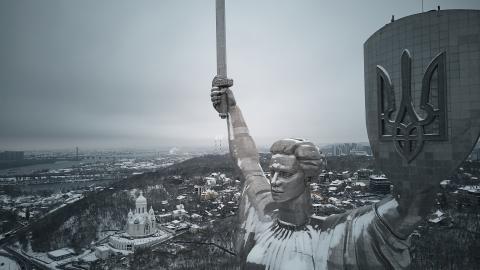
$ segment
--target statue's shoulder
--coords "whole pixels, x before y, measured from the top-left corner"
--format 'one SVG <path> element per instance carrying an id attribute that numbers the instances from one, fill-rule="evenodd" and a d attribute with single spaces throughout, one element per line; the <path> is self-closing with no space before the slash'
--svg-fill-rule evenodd
<path id="1" fill-rule="evenodd" d="M 345 223 L 346 221 L 354 219 L 364 215 L 375 213 L 372 205 L 365 206 L 349 210 L 343 213 L 335 214 L 328 216 L 322 216 L 312 215 L 310 219 L 310 225 L 315 229 L 320 229 L 324 230 L 326 229 L 333 228 L 339 224 Z"/>
<path id="2" fill-rule="evenodd" d="M 342 223 L 343 223 L 343 221 L 347 219 L 346 216 L 347 213 L 343 213 L 339 214 L 336 214 L 328 216 L 320 216 L 312 215 L 310 218 L 309 224 L 311 225 L 313 229 L 320 230 L 328 230 L 326 229 L 334 228 L 337 224 Z"/>
<path id="3" fill-rule="evenodd" d="M 324 216 L 318 216 L 314 214 L 310 218 L 309 224 L 315 229 L 321 229 L 323 225 L 328 217 Z"/>

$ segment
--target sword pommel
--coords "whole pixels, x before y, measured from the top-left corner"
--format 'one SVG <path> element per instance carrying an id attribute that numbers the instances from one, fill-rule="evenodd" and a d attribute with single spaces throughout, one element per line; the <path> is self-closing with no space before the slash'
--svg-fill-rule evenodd
<path id="1" fill-rule="evenodd" d="M 233 86 L 233 79 L 226 78 L 216 75 L 218 76 L 215 76 L 212 82 L 212 87 L 225 88 L 227 88 Z"/>

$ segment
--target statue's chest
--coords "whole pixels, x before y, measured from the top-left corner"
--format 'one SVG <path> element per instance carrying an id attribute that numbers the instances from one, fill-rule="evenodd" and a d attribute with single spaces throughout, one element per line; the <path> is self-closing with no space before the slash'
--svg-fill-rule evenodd
<path id="1" fill-rule="evenodd" d="M 254 266 L 246 268 L 273 269 L 296 269 L 300 270 L 305 269 L 314 269 L 314 260 L 312 244 L 312 232 L 308 230 L 296 231 L 287 230 L 282 228 L 272 228 L 261 233 L 256 237 L 256 243 L 247 256 L 247 265 Z"/>

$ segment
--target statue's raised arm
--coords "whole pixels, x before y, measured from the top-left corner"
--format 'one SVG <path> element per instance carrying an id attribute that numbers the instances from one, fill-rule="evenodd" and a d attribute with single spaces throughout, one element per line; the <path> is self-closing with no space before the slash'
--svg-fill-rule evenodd
<path id="1" fill-rule="evenodd" d="M 229 147 L 230 153 L 232 158 L 242 173 L 243 191 L 242 196 L 248 196 L 248 200 L 255 209 L 260 218 L 264 218 L 264 215 L 274 210 L 273 203 L 270 191 L 270 185 L 260 165 L 258 152 L 253 138 L 250 136 L 248 127 L 244 119 L 241 111 L 230 88 L 225 88 L 213 87 L 211 91 L 211 98 L 214 108 L 220 113 L 222 106 L 226 106 L 221 102 L 227 102 L 227 119 Z"/>
<path id="2" fill-rule="evenodd" d="M 243 175 L 245 180 L 250 180 L 254 176 L 259 176 L 263 177 L 263 171 L 259 164 L 259 155 L 255 143 L 249 133 L 248 127 L 243 117 L 242 113 L 235 100 L 233 93 L 230 88 L 220 88 L 214 87 L 211 91 L 211 97 L 214 108 L 219 111 L 222 104 L 220 103 L 227 101 L 228 103 L 228 115 L 227 119 L 229 147 L 230 153 L 232 157 L 240 169 Z M 227 95 L 227 100 L 222 96 Z"/>

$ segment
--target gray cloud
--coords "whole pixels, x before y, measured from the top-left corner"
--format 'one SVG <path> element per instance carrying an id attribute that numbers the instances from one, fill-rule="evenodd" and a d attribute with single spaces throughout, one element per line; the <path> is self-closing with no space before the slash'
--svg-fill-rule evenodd
<path id="1" fill-rule="evenodd" d="M 215 24 L 214 1 L 88 1 L 0 1 L 0 149 L 83 145 L 88 146 L 142 145 L 149 146 L 211 144 L 215 136 L 226 133 L 225 123 L 216 116 L 209 102 L 209 87 L 215 71 Z M 236 80 L 234 89 L 254 137 L 262 144 L 268 144 L 274 139 L 287 136 L 306 137 L 318 142 L 366 141 L 363 92 L 363 42 L 375 31 L 389 21 L 391 14 L 401 17 L 421 11 L 420 1 L 325 1 L 247 0 L 241 1 L 227 1 L 227 46 L 229 75 Z M 444 8 L 480 8 L 479 1 L 445 1 L 425 1 L 426 9 L 434 9 L 438 3 Z"/>

